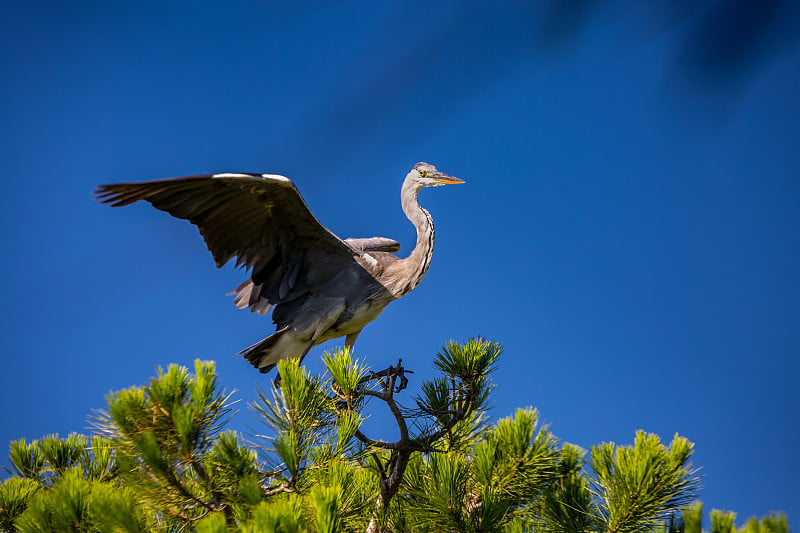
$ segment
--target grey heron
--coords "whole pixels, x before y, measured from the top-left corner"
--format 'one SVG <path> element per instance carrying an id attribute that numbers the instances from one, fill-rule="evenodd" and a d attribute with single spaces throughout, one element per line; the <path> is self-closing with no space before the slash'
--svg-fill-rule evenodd
<path id="1" fill-rule="evenodd" d="M 430 214 L 418 203 L 418 192 L 425 187 L 465 183 L 459 179 L 438 171 L 432 164 L 418 163 L 408 172 L 401 189 L 402 210 L 417 230 L 416 245 L 407 258 L 400 258 L 392 254 L 401 248 L 397 241 L 383 237 L 340 239 L 319 222 L 309 209 L 292 181 L 283 176 L 267 174 L 227 173 L 184 177 L 144 182 L 102 185 L 94 192 L 101 203 L 117 207 L 144 200 L 175 217 L 188 220 L 198 228 L 218 268 L 236 257 L 236 265 L 250 269 L 250 278 L 234 289 L 236 307 L 264 315 L 274 308 L 272 318 L 276 332 L 239 353 L 263 373 L 269 372 L 281 359 L 305 357 L 312 347 L 325 341 L 345 336 L 345 345 L 352 347 L 361 330 L 379 315 L 389 303 L 407 294 L 419 284 L 428 271 L 434 247 L 434 225 Z"/>

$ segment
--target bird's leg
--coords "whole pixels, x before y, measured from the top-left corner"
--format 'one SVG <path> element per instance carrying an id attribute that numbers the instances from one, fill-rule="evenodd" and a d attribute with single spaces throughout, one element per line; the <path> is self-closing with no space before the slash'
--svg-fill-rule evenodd
<path id="1" fill-rule="evenodd" d="M 298 364 L 301 364 L 303 360 L 307 355 L 315 344 L 316 342 L 316 338 L 312 338 L 312 339 L 301 355 L 299 356 L 298 360 Z"/>
<path id="2" fill-rule="evenodd" d="M 357 332 L 351 333 L 346 336 L 345 342 L 345 346 L 351 348 L 351 351 L 357 338 L 361 332 L 363 330 L 358 330 Z"/>
<path id="3" fill-rule="evenodd" d="M 313 338 L 298 359 L 298 364 L 301 364 L 306 355 L 310 352 L 311 348 L 315 345 L 317 339 Z M 277 375 L 273 381 L 274 388 L 281 388 L 281 376 L 278 372 Z"/>
<path id="4" fill-rule="evenodd" d="M 301 338 L 310 336 L 310 340 L 304 351 L 297 357 L 299 365 L 311 349 L 324 334 L 336 321 L 345 309 L 345 302 L 343 298 L 333 298 L 326 297 L 313 300 L 303 307 L 303 311 L 307 314 L 303 322 L 294 324 L 290 327 L 296 332 L 297 337 Z M 274 381 L 276 387 L 280 387 L 281 376 L 279 374 Z"/>

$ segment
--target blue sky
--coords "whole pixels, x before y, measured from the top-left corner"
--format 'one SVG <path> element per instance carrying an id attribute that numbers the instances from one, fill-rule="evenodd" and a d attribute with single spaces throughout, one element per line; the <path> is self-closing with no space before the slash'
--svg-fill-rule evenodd
<path id="1" fill-rule="evenodd" d="M 116 211 L 95 203 L 89 194 L 97 184 L 226 171 L 281 173 L 293 179 L 316 216 L 340 237 L 382 235 L 400 240 L 405 255 L 414 244 L 414 231 L 399 209 L 400 182 L 414 162 L 427 161 L 468 184 L 423 191 L 420 199 L 436 220 L 437 248 L 428 276 L 416 291 L 392 305 L 360 336 L 356 350 L 378 370 L 401 358 L 415 372 L 412 387 L 429 372 L 429 358 L 445 341 L 483 335 L 505 345 L 491 415 L 504 417 L 520 406 L 536 406 L 559 438 L 587 447 L 602 440 L 629 444 L 640 427 L 669 440 L 676 431 L 696 443 L 695 465 L 703 466 L 706 507 L 727 508 L 745 517 L 781 509 L 800 528 L 800 460 L 795 447 L 800 438 L 800 134 L 798 8 L 785 0 L 769 8 L 746 8 L 744 2 L 586 2 L 559 11 L 551 3 L 423 2 L 309 2 L 300 7 L 267 2 L 104 2 L 15 4 L 4 12 L 0 136 L 3 307 L 0 442 L 87 429 L 87 417 L 109 391 L 144 383 L 159 365 L 215 359 L 224 385 L 246 404 L 266 380 L 235 353 L 273 331 L 269 320 L 234 308 L 228 293 L 244 276 L 232 267 L 216 270 L 195 228 L 142 204 Z M 329 343 L 313 351 L 305 366 L 316 372 Z M 371 430 L 387 431 L 375 415 Z M 251 423 L 242 411 L 236 427 Z"/>

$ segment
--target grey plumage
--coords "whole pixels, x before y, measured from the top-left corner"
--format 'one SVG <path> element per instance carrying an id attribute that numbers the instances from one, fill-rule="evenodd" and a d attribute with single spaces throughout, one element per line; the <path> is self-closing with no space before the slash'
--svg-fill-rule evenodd
<path id="1" fill-rule="evenodd" d="M 269 372 L 280 359 L 305 356 L 313 346 L 330 339 L 346 336 L 346 344 L 352 346 L 363 327 L 376 318 L 388 303 L 405 295 L 418 285 L 427 272 L 431 260 L 435 235 L 431 215 L 418 204 L 418 191 L 424 187 L 464 182 L 442 173 L 428 163 L 417 163 L 407 175 L 401 190 L 402 209 L 418 231 L 416 245 L 407 258 L 401 259 L 391 253 L 401 249 L 397 241 L 381 237 L 342 240 L 327 229 L 313 216 L 292 182 L 283 176 L 264 174 L 215 174 L 133 183 L 98 186 L 96 197 L 102 202 L 117 208 L 142 199 L 175 217 L 185 219 L 197 226 L 218 268 L 235 258 L 237 265 L 250 269 L 251 277 L 234 290 L 236 307 L 264 315 L 272 309 L 276 332 L 240 353 L 260 371 Z"/>

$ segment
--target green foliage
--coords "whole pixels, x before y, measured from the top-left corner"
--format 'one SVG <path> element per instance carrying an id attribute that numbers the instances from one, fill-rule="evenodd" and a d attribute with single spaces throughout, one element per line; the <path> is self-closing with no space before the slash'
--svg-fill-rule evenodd
<path id="1" fill-rule="evenodd" d="M 467 509 L 470 500 L 479 496 L 471 491 L 468 467 L 463 457 L 456 453 L 444 454 L 433 454 L 426 460 L 416 460 L 413 469 L 409 474 L 406 501 L 402 506 L 405 510 L 413 508 L 413 513 L 407 513 L 406 521 L 410 526 L 409 531 L 445 531 L 458 530 L 468 522 L 471 509 Z"/>
<path id="2" fill-rule="evenodd" d="M 149 524 L 143 508 L 139 505 L 135 494 L 126 488 L 122 488 L 107 483 L 93 482 L 89 498 L 89 515 L 91 523 L 102 533 L 143 533 L 156 530 L 155 524 Z M 152 520 L 156 517 L 148 517 Z"/>
<path id="3" fill-rule="evenodd" d="M 773 513 L 759 519 L 755 517 L 751 517 L 742 528 L 737 530 L 739 533 L 789 533 L 788 521 L 786 515 L 779 513 Z"/>
<path id="4" fill-rule="evenodd" d="M 335 385 L 335 389 L 339 396 L 345 399 L 354 397 L 359 390 L 363 388 L 365 384 L 362 380 L 369 372 L 368 368 L 359 361 L 353 359 L 351 350 L 348 346 L 343 349 L 338 349 L 331 353 L 325 353 L 322 359 Z"/>
<path id="5" fill-rule="evenodd" d="M 789 533 L 788 521 L 786 515 L 779 513 L 772 513 L 759 519 L 751 516 L 740 529 L 735 526 L 736 513 L 728 511 L 713 509 L 710 513 L 710 529 L 704 530 L 702 526 L 703 504 L 698 501 L 685 508 L 677 520 L 671 520 L 669 525 L 663 529 L 667 529 L 672 533 Z"/>
<path id="6" fill-rule="evenodd" d="M 711 512 L 711 533 L 735 533 L 736 529 L 734 524 L 736 513 L 714 509 Z"/>
<path id="7" fill-rule="evenodd" d="M 538 429 L 538 414 L 536 410 L 528 409 L 519 409 L 514 416 L 500 420 L 495 427 L 485 432 L 472 454 L 475 459 L 476 480 L 496 492 L 514 500 L 532 500 L 538 497 L 547 485 L 552 481 L 558 459 L 556 448 L 556 439 L 547 429 Z"/>
<path id="8" fill-rule="evenodd" d="M 657 522 L 678 511 L 692 500 L 699 485 L 699 481 L 689 462 L 693 445 L 686 439 L 676 435 L 669 448 L 661 444 L 658 436 L 638 430 L 634 445 L 618 447 L 611 443 L 604 443 L 593 447 L 590 456 L 590 465 L 594 473 L 593 491 L 601 501 L 598 518 L 608 533 L 645 531 L 654 528 Z"/>
<path id="9" fill-rule="evenodd" d="M 39 447 L 36 442 L 29 444 L 23 439 L 10 443 L 9 457 L 13 472 L 20 477 L 38 480 L 41 479 L 46 465 L 46 461 Z"/>
<path id="10" fill-rule="evenodd" d="M 270 397 L 263 391 L 258 391 L 257 400 L 250 407 L 272 431 L 272 435 L 258 435 L 267 444 L 261 447 L 267 454 L 267 459 L 274 467 L 273 483 L 269 490 L 304 490 L 308 484 L 304 476 L 310 466 L 318 468 L 328 460 L 344 452 L 348 446 L 355 424 L 357 429 L 358 419 L 351 416 L 338 425 L 333 399 L 325 393 L 331 383 L 311 376 L 294 360 L 278 362 L 278 369 L 282 378 L 280 389 L 273 385 Z M 342 427 L 349 436 L 339 437 Z"/>
<path id="11" fill-rule="evenodd" d="M 321 533 L 335 533 L 339 530 L 341 522 L 341 516 L 339 507 L 341 494 L 342 490 L 340 486 L 335 486 L 318 485 L 312 488 L 310 494 L 315 510 L 315 523 L 317 530 Z"/>
<path id="12" fill-rule="evenodd" d="M 89 484 L 94 481 L 110 481 L 117 477 L 113 446 L 109 440 L 100 436 L 87 437 L 73 433 L 62 439 L 56 434 L 46 436 L 28 443 L 24 440 L 13 441 L 9 447 L 10 471 L 18 476 L 5 480 L 0 491 L 0 523 L 3 531 L 13 531 L 18 521 L 30 530 L 36 530 L 44 524 L 62 524 L 53 518 L 55 513 L 65 517 L 63 524 L 79 518 L 87 520 Z"/>
<path id="13" fill-rule="evenodd" d="M 427 532 L 637 532 L 702 533 L 702 505 L 688 506 L 699 483 L 691 466 L 692 444 L 677 435 L 667 447 L 654 435 L 638 432 L 632 447 L 606 443 L 592 447 L 588 459 L 581 448 L 560 442 L 541 422 L 536 409 L 522 409 L 490 426 L 486 412 L 492 386 L 491 377 L 502 351 L 501 345 L 478 338 L 462 344 L 450 342 L 432 360 L 438 375 L 420 385 L 413 410 L 402 406 L 397 399 L 407 381 L 402 363 L 374 373 L 346 349 L 324 355 L 326 375 L 311 376 L 295 361 L 279 362 L 282 387 L 259 392 L 251 408 L 267 429 L 249 446 L 235 433 L 224 429 L 232 408 L 230 396 L 220 389 L 213 363 L 197 361 L 193 372 L 173 364 L 144 385 L 109 394 L 108 409 L 96 418 L 97 435 L 50 435 L 29 443 L 21 439 L 10 444 L 10 477 L 0 484 L 0 527 L 1 531 L 166 533 L 189 532 L 297 533 L 362 531 Z M 385 402 L 401 434 L 395 443 L 369 437 L 361 428 L 368 402 Z M 783 514 L 749 520 L 739 533 L 789 533 Z M 737 533 L 733 514 L 712 510 L 710 533 Z M 683 514 L 658 528 L 659 520 L 677 516 L 683 507 Z"/>
<path id="14" fill-rule="evenodd" d="M 79 463 L 83 459 L 87 446 L 87 437 L 73 433 L 64 439 L 59 438 L 58 435 L 50 435 L 39 440 L 38 446 L 43 456 L 45 461 L 53 473 L 58 477 L 62 476 L 68 470 Z"/>
<path id="15" fill-rule="evenodd" d="M 0 530 L 5 531 L 14 531 L 14 525 L 21 514 L 25 511 L 32 496 L 38 491 L 40 487 L 39 483 L 34 480 L 25 478 L 9 478 L 0 484 Z"/>
<path id="16" fill-rule="evenodd" d="M 595 531 L 599 529 L 596 518 L 598 514 L 589 486 L 589 480 L 583 475 L 584 459 L 585 452 L 576 446 L 565 444 L 560 451 L 556 468 L 556 475 L 554 481 L 548 486 L 544 492 L 539 511 L 542 529 L 555 533 L 577 533 L 587 531 Z"/>
<path id="17" fill-rule="evenodd" d="M 702 520 L 703 506 L 701 502 L 698 501 L 693 503 L 684 510 L 682 514 L 682 525 L 684 533 L 702 533 Z"/>
<path id="18" fill-rule="evenodd" d="M 46 485 L 51 485 L 59 480 L 66 473 L 75 468 L 83 470 L 85 476 L 90 479 L 110 478 L 116 475 L 113 459 L 113 448 L 110 441 L 99 436 L 95 436 L 90 439 L 76 433 L 72 433 L 65 438 L 60 438 L 58 434 L 49 435 L 36 440 L 29 444 L 23 438 L 10 444 L 9 457 L 13 473 L 20 477 L 30 479 Z"/>
<path id="19" fill-rule="evenodd" d="M 40 492 L 28 502 L 28 507 L 16 523 L 18 528 L 22 533 L 45 531 L 77 532 L 87 530 L 90 521 L 89 510 L 89 498 L 92 486 L 92 482 L 78 476 L 77 472 L 73 471 L 64 476 L 48 490 Z"/>
<path id="20" fill-rule="evenodd" d="M 264 502 L 255 507 L 251 519 L 241 525 L 240 530 L 243 533 L 299 533 L 306 528 L 301 528 L 300 519 L 302 512 L 299 500 L 295 498 L 286 500 L 281 500 L 268 504 Z"/>
<path id="21" fill-rule="evenodd" d="M 418 408 L 416 423 L 420 430 L 416 439 L 423 449 L 430 447 L 433 442 L 441 439 L 448 449 L 458 448 L 461 443 L 477 436 L 483 429 L 483 417 L 479 415 L 485 411 L 489 395 L 492 387 L 490 377 L 496 366 L 502 351 L 502 346 L 479 337 L 462 344 L 451 341 L 436 354 L 433 361 L 433 367 L 440 371 L 441 375 L 421 383 L 419 396 L 415 399 Z"/>
<path id="22" fill-rule="evenodd" d="M 227 533 L 228 530 L 225 516 L 221 513 L 213 513 L 198 521 L 195 529 L 196 533 Z"/>
<path id="23" fill-rule="evenodd" d="M 213 512 L 222 511 L 232 520 L 236 514 L 246 514 L 241 508 L 242 502 L 259 500 L 261 495 L 253 496 L 253 481 L 258 475 L 254 454 L 238 445 L 236 437 L 230 434 L 219 435 L 231 411 L 229 399 L 219 388 L 213 362 L 196 361 L 194 375 L 183 367 L 171 364 L 166 372 L 159 369 L 148 385 L 112 393 L 108 398 L 108 411 L 99 416 L 97 427 L 109 438 L 117 452 L 118 470 L 125 483 L 140 495 L 146 507 L 159 515 L 178 522 L 191 522 Z"/>
<path id="24" fill-rule="evenodd" d="M 502 352 L 502 347 L 499 343 L 489 342 L 479 336 L 461 344 L 452 340 L 436 354 L 433 363 L 434 367 L 447 376 L 452 376 L 464 381 L 487 378 L 495 370 L 497 362 Z"/>
<path id="25" fill-rule="evenodd" d="M 89 531 L 101 533 L 142 533 L 156 530 L 148 527 L 142 511 L 136 504 L 136 498 L 128 489 L 118 487 L 108 483 L 84 477 L 80 470 L 74 469 L 65 474 L 47 490 L 41 490 L 28 500 L 27 508 L 14 523 L 19 532 L 78 532 Z M 7 530 L 13 530 L 6 526 Z"/>

